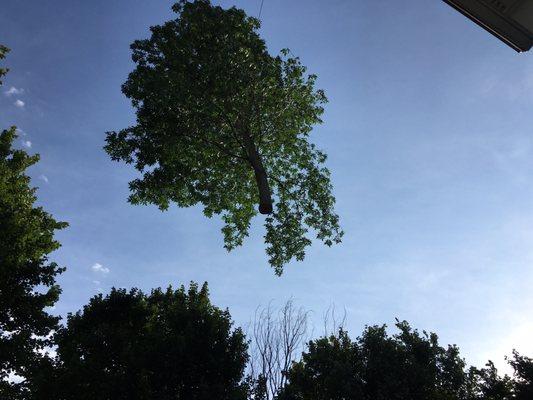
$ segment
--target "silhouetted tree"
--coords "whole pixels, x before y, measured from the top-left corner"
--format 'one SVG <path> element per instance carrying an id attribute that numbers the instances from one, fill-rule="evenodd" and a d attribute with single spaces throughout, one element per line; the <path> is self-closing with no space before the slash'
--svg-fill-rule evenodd
<path id="1" fill-rule="evenodd" d="M 40 207 L 33 206 L 36 200 L 35 189 L 30 186 L 30 179 L 26 174 L 26 170 L 40 159 L 38 155 L 31 156 L 21 150 L 13 149 L 13 143 L 17 136 L 15 127 L 0 132 L 0 399 L 22 398 L 27 395 L 27 380 L 43 360 L 40 351 L 50 344 L 47 337 L 56 326 L 59 319 L 49 314 L 46 309 L 57 301 L 60 291 L 55 280 L 57 275 L 64 271 L 57 264 L 48 262 L 48 255 L 60 246 L 54 239 L 54 231 L 66 227 L 65 223 L 58 222 Z M 0 45 L 0 60 L 7 54 L 8 49 Z M 8 70 L 0 68 L 0 78 Z"/>
<path id="2" fill-rule="evenodd" d="M 471 390 L 469 400 L 509 400 L 514 399 L 513 394 L 513 387 L 514 382 L 506 375 L 501 377 L 492 361 L 488 361 L 484 369 L 479 369 L 472 367 L 470 370 L 470 374 L 472 374 L 474 383 L 473 390 Z"/>
<path id="3" fill-rule="evenodd" d="M 131 195 L 129 199 L 132 204 L 154 204 L 164 211 L 173 202 L 182 208 L 201 203 L 207 218 L 220 213 L 225 224 L 222 230 L 226 249 L 231 250 L 241 245 L 248 233 L 252 218 L 256 215 L 255 204 L 259 202 L 259 212 L 267 215 L 265 240 L 270 263 L 277 274 L 281 274 L 284 265 L 292 259 L 302 260 L 311 241 L 308 234 L 309 228 L 328 246 L 340 242 L 342 234 L 335 211 L 329 170 L 323 166 L 327 156 L 308 141 L 313 125 L 320 123 L 326 98 L 323 91 L 315 89 L 316 75 L 306 75 L 306 68 L 285 49 L 276 57 L 271 56 L 258 33 L 260 21 L 235 8 L 225 9 L 211 4 L 209 0 L 197 0 L 188 2 L 183 0 L 173 6 L 178 18 L 151 28 L 151 39 L 134 41 L 131 47 L 136 67 L 122 87 L 123 93 L 130 99 L 137 112 L 137 123 L 129 128 L 108 133 L 106 149 L 112 159 L 132 163 L 144 175 L 130 183 Z"/>
<path id="4" fill-rule="evenodd" d="M 517 400 L 529 400 L 533 399 L 533 359 L 521 355 L 517 352 L 513 350 L 513 358 L 508 361 L 514 369 L 514 383 L 515 395 Z"/>
<path id="5" fill-rule="evenodd" d="M 459 352 L 456 346 L 441 347 L 435 334 L 420 333 L 412 328 L 405 322 L 398 322 L 396 325 L 400 332 L 392 336 L 387 335 L 386 326 L 375 326 L 367 327 L 361 336 L 353 342 L 342 328 L 337 335 L 322 338 L 309 342 L 307 351 L 302 355 L 301 361 L 294 363 L 288 372 L 288 383 L 279 396 L 279 400 L 349 400 L 447 400 L 470 399 L 476 388 L 476 381 L 469 385 L 464 360 L 459 357 Z"/>
<path id="6" fill-rule="evenodd" d="M 200 289 L 192 283 L 187 291 L 183 286 L 176 291 L 169 287 L 166 291 L 154 290 L 148 295 L 138 290 L 113 289 L 107 296 L 96 295 L 83 310 L 68 317 L 67 326 L 59 331 L 56 337 L 57 348 L 56 391 L 53 398 L 61 400 L 73 399 L 80 400 L 98 399 L 129 400 L 138 399 L 237 400 L 246 399 L 247 388 L 243 379 L 244 369 L 248 359 L 246 341 L 240 329 L 233 329 L 229 312 L 218 309 L 210 303 L 206 283 Z"/>

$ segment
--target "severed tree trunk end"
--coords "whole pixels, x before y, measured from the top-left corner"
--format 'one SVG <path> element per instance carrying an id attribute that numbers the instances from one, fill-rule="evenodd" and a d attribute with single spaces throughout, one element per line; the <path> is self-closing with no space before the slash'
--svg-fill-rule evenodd
<path id="1" fill-rule="evenodd" d="M 254 171 L 259 197 L 259 212 L 262 214 L 271 214 L 273 211 L 273 204 L 270 186 L 268 181 L 268 177 L 260 155 L 257 148 L 252 139 L 252 138 L 246 129 L 242 135 L 248 158 L 248 160 Z"/>
<path id="2" fill-rule="evenodd" d="M 267 215 L 272 213 L 273 211 L 273 207 L 272 203 L 261 203 L 259 206 L 259 212 L 262 214 Z"/>
<path id="3" fill-rule="evenodd" d="M 258 158 L 259 162 L 254 165 L 254 169 L 257 185 L 259 197 L 259 212 L 262 214 L 271 214 L 273 211 L 273 203 L 267 174 L 265 170 L 259 157 Z"/>

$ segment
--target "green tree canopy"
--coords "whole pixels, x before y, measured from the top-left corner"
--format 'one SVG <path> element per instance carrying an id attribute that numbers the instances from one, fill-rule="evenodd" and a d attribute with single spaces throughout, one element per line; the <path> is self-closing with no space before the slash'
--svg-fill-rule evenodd
<path id="1" fill-rule="evenodd" d="M 30 187 L 30 177 L 26 175 L 26 169 L 39 161 L 39 155 L 31 156 L 21 150 L 13 149 L 13 143 L 17 136 L 15 127 L 0 132 L 0 398 L 5 399 L 17 398 L 27 388 L 26 381 L 11 381 L 5 380 L 12 375 L 16 375 L 20 378 L 27 379 L 43 357 L 38 352 L 50 343 L 46 337 L 56 326 L 59 318 L 51 315 L 45 310 L 57 301 L 60 290 L 54 278 L 64 270 L 55 263 L 48 262 L 48 255 L 59 247 L 59 243 L 54 240 L 54 232 L 65 227 L 65 223 L 58 222 L 40 207 L 33 205 L 36 201 L 35 188 Z M 8 52 L 6 47 L 0 46 L 0 59 Z M 5 73 L 7 69 L 1 69 L 0 76 Z"/>
<path id="2" fill-rule="evenodd" d="M 73 399 L 80 400 L 108 399 L 121 400 L 147 399 L 228 400 L 245 400 L 246 388 L 242 380 L 247 358 L 247 345 L 240 329 L 233 329 L 229 312 L 218 309 L 209 302 L 207 284 L 199 288 L 192 283 L 187 291 L 183 286 L 177 290 L 154 290 L 148 295 L 138 290 L 113 289 L 108 296 L 96 295 L 83 310 L 68 317 L 67 326 L 59 331 L 56 337 L 58 365 L 54 379 L 56 392 L 52 398 L 60 400 Z"/>
<path id="3" fill-rule="evenodd" d="M 255 204 L 259 203 L 259 212 L 267 215 L 265 240 L 270 263 L 278 274 L 282 273 L 283 266 L 292 259 L 303 260 L 307 246 L 311 244 L 309 229 L 327 245 L 340 242 L 342 234 L 335 211 L 329 170 L 323 166 L 327 156 L 308 141 L 313 125 L 320 123 L 326 97 L 323 91 L 315 89 L 316 75 L 306 75 L 306 68 L 285 49 L 276 57 L 270 55 L 258 32 L 260 21 L 235 8 L 225 9 L 211 4 L 209 0 L 179 1 L 173 8 L 177 15 L 176 19 L 151 28 L 151 38 L 136 41 L 131 46 L 136 67 L 121 89 L 136 109 L 137 120 L 135 125 L 116 132 L 108 132 L 106 149 L 112 159 L 134 164 L 143 177 L 130 182 L 131 195 L 129 199 L 132 204 L 154 204 L 165 210 L 172 202 L 183 208 L 202 203 L 206 217 L 221 214 L 224 224 L 223 231 L 225 247 L 229 250 L 241 245 L 249 230 L 252 218 L 256 215 Z"/>
<path id="4" fill-rule="evenodd" d="M 489 363 L 487 369 L 478 370 L 474 368 L 466 369 L 464 360 L 459 356 L 459 349 L 455 346 L 442 347 L 438 344 L 438 337 L 434 334 L 420 333 L 412 328 L 405 322 L 397 322 L 399 334 L 388 336 L 385 326 L 375 326 L 367 327 L 361 336 L 353 341 L 345 331 L 341 330 L 338 335 L 318 339 L 310 342 L 300 361 L 294 363 L 287 373 L 288 383 L 278 397 L 282 400 L 510 400 L 512 395 L 512 383 L 508 377 L 499 377 L 493 364 Z"/>

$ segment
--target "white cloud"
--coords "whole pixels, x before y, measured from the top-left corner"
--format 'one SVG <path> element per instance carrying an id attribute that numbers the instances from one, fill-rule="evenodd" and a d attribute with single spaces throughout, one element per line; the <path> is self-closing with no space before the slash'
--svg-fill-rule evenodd
<path id="1" fill-rule="evenodd" d="M 97 280 L 93 280 L 93 282 L 92 280 L 93 284 L 98 285 L 100 285 L 101 282 Z"/>
<path id="2" fill-rule="evenodd" d="M 16 131 L 17 135 L 22 136 L 26 136 L 26 132 L 25 132 L 21 129 L 20 128 L 16 128 Z"/>
<path id="3" fill-rule="evenodd" d="M 32 147 L 32 142 L 28 140 L 24 140 L 26 141 L 22 141 L 22 143 L 25 147 L 30 148 Z"/>
<path id="4" fill-rule="evenodd" d="M 12 86 L 5 92 L 5 94 L 6 96 L 19 95 L 24 93 L 24 89 L 20 88 L 16 88 Z"/>
<path id="5" fill-rule="evenodd" d="M 23 100 L 17 99 L 14 103 L 15 106 L 19 108 L 23 108 L 25 106 L 25 102 L 21 101 Z"/>
<path id="6" fill-rule="evenodd" d="M 106 267 L 105 267 L 99 263 L 96 263 L 91 267 L 93 271 L 97 273 L 108 274 L 110 271 L 110 269 Z"/>
<path id="7" fill-rule="evenodd" d="M 46 183 L 49 183 L 49 180 L 47 176 L 45 175 L 40 175 L 39 178 Z"/>
<path id="8" fill-rule="evenodd" d="M 533 75 L 529 74 L 525 69 L 522 73 L 508 74 L 494 73 L 483 80 L 480 80 L 480 92 L 485 96 L 496 96 L 500 99 L 504 98 L 507 101 L 514 101 L 525 98 L 530 98 L 533 85 Z"/>

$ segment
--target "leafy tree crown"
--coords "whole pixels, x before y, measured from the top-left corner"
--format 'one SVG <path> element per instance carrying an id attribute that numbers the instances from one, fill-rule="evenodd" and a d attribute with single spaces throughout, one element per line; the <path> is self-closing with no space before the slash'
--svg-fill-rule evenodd
<path id="1" fill-rule="evenodd" d="M 247 391 L 243 379 L 245 365 L 248 359 L 246 342 L 241 329 L 233 329 L 229 311 L 217 308 L 211 304 L 206 283 L 200 288 L 194 283 L 187 289 L 182 286 L 177 291 L 170 287 L 166 290 L 156 289 L 147 295 L 139 290 L 114 289 L 106 296 L 100 295 L 93 297 L 83 310 L 68 316 L 67 326 L 59 331 L 56 337 L 58 347 L 57 390 L 56 397 L 62 399 L 138 399 L 245 400 Z M 82 394 L 79 388 L 85 388 Z"/>
<path id="2" fill-rule="evenodd" d="M 277 400 L 344 400 L 348 399 L 397 400 L 512 400 L 513 388 L 508 377 L 501 378 L 492 364 L 487 364 L 487 368 L 479 370 L 474 368 L 466 369 L 464 360 L 459 356 L 459 349 L 453 345 L 443 347 L 439 345 L 437 334 L 414 331 L 406 321 L 396 323 L 399 333 L 389 336 L 386 331 L 386 326 L 369 326 L 357 340 L 352 340 L 344 330 L 340 330 L 338 334 L 322 338 L 309 342 L 307 351 L 303 353 L 301 360 L 294 363 L 287 372 L 288 383 L 280 392 Z"/>
<path id="3" fill-rule="evenodd" d="M 131 195 L 129 199 L 132 204 L 155 204 L 165 211 L 172 202 L 183 208 L 202 203 L 205 216 L 221 215 L 224 225 L 222 229 L 226 249 L 231 250 L 240 245 L 248 234 L 252 219 L 257 213 L 255 205 L 259 202 L 259 212 L 265 214 L 267 255 L 277 274 L 281 274 L 284 265 L 293 259 L 302 260 L 310 243 L 309 229 L 328 246 L 340 242 L 342 234 L 335 211 L 329 170 L 324 166 L 327 156 L 308 140 L 313 125 L 320 123 L 326 97 L 323 91 L 315 89 L 316 75 L 306 75 L 306 68 L 287 50 L 282 50 L 279 56 L 271 56 L 258 32 L 261 23 L 238 8 L 225 9 L 213 5 L 207 0 L 190 1 L 182 1 L 173 6 L 178 18 L 151 28 L 151 38 L 132 43 L 132 58 L 136 66 L 122 87 L 123 93 L 131 100 L 137 115 L 136 125 L 116 132 L 108 132 L 105 149 L 113 159 L 131 163 L 142 173 L 141 177 L 130 182 Z"/>

